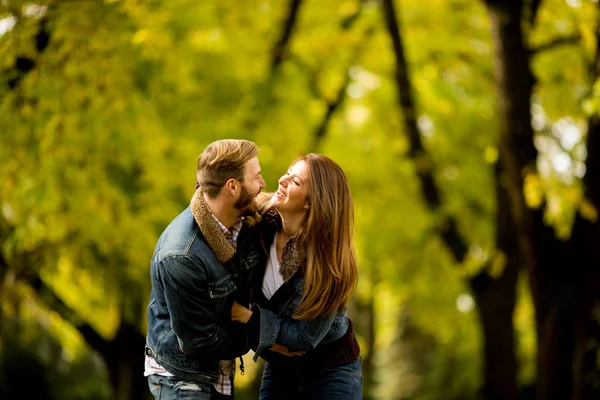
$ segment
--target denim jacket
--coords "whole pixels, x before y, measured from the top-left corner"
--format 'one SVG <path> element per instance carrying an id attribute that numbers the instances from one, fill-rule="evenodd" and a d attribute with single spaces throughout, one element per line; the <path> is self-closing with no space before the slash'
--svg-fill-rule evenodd
<path id="1" fill-rule="evenodd" d="M 303 351 L 309 353 L 342 337 L 348 329 L 348 319 L 346 310 L 340 313 L 335 313 L 308 320 L 297 320 L 292 317 L 304 294 L 303 290 L 304 282 L 301 265 L 304 260 L 304 250 L 298 247 L 295 238 L 290 239 L 284 249 L 280 271 L 284 279 L 284 283 L 275 293 L 270 300 L 266 300 L 262 294 L 262 284 L 268 251 L 280 222 L 280 218 L 275 210 L 271 209 L 264 215 L 259 227 L 262 243 L 260 268 L 254 269 L 252 289 L 253 310 L 260 313 L 260 330 L 258 346 L 255 351 L 255 362 L 259 356 L 270 362 L 278 361 L 289 363 L 293 357 L 286 357 L 268 350 L 276 343 L 285 346 L 291 351 Z"/>
<path id="2" fill-rule="evenodd" d="M 180 378 L 215 384 L 218 378 L 218 360 L 233 359 L 246 353 L 249 349 L 249 341 L 244 325 L 231 321 L 231 307 L 234 300 L 244 304 L 249 304 L 249 289 L 252 270 L 260 261 L 259 245 L 251 228 L 245 220 L 237 242 L 237 251 L 229 244 L 204 202 L 202 194 L 199 189 L 194 196 L 191 205 L 172 221 L 159 238 L 151 264 L 152 287 L 148 309 L 148 331 L 146 341 L 146 354 L 155 358 L 166 370 Z"/>

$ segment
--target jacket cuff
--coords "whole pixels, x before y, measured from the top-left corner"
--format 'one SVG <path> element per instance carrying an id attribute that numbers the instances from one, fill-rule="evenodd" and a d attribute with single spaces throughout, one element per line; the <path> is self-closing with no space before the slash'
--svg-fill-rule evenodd
<path id="1" fill-rule="evenodd" d="M 258 357 L 263 355 L 267 351 L 276 343 L 276 339 L 280 330 L 279 318 L 269 310 L 260 308 L 257 304 L 252 304 L 253 315 L 258 313 L 259 319 L 259 335 L 258 342 L 253 359 L 257 361 Z"/>

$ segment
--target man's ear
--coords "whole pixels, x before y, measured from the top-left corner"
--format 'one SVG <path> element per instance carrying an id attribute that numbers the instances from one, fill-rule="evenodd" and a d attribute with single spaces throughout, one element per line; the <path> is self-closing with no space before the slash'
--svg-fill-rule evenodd
<path id="1" fill-rule="evenodd" d="M 237 193 L 239 186 L 239 182 L 236 180 L 232 178 L 228 180 L 227 180 L 224 187 L 225 187 L 225 189 L 229 194 L 234 195 Z"/>

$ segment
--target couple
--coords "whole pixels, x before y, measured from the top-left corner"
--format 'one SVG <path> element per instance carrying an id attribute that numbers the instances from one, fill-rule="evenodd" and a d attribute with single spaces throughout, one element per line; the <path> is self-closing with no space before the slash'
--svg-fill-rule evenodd
<path id="1" fill-rule="evenodd" d="M 353 206 L 346 177 L 340 167 L 324 155 L 311 154 L 298 158 L 280 179 L 277 193 L 270 195 L 260 193 L 264 186 L 255 144 L 245 140 L 221 140 L 208 145 L 197 161 L 197 189 L 188 208 L 175 218 L 159 238 L 151 263 L 152 290 L 148 307 L 148 332 L 146 342 L 145 374 L 148 378 L 150 390 L 156 399 L 232 399 L 237 356 L 242 361 L 240 368 L 243 374 L 242 355 L 253 349 L 256 356 L 266 360 L 260 392 L 260 399 L 360 399 L 362 394 L 362 376 L 359 349 L 351 321 L 346 314 L 346 304 L 357 283 L 356 259 L 352 242 L 353 226 Z"/>

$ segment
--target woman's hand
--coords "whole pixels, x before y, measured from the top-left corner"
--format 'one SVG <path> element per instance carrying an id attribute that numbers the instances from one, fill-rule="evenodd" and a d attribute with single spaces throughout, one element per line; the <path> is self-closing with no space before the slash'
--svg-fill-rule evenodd
<path id="1" fill-rule="evenodd" d="M 247 323 L 253 314 L 251 310 L 245 307 L 234 301 L 231 314 L 232 321 Z M 290 352 L 288 348 L 282 345 L 278 344 L 274 344 L 269 350 L 276 352 L 288 357 L 297 356 L 301 356 L 306 353 L 302 351 Z"/>
<path id="2" fill-rule="evenodd" d="M 294 352 L 290 352 L 288 348 L 282 345 L 276 343 L 268 350 L 273 351 L 289 357 L 294 356 L 301 356 L 305 354 L 305 352 L 301 351 Z"/>
<path id="3" fill-rule="evenodd" d="M 247 323 L 251 316 L 252 316 L 253 312 L 247 308 L 242 306 L 238 303 L 234 301 L 232 308 L 231 317 L 232 315 L 232 321 L 235 321 L 243 323 Z"/>

